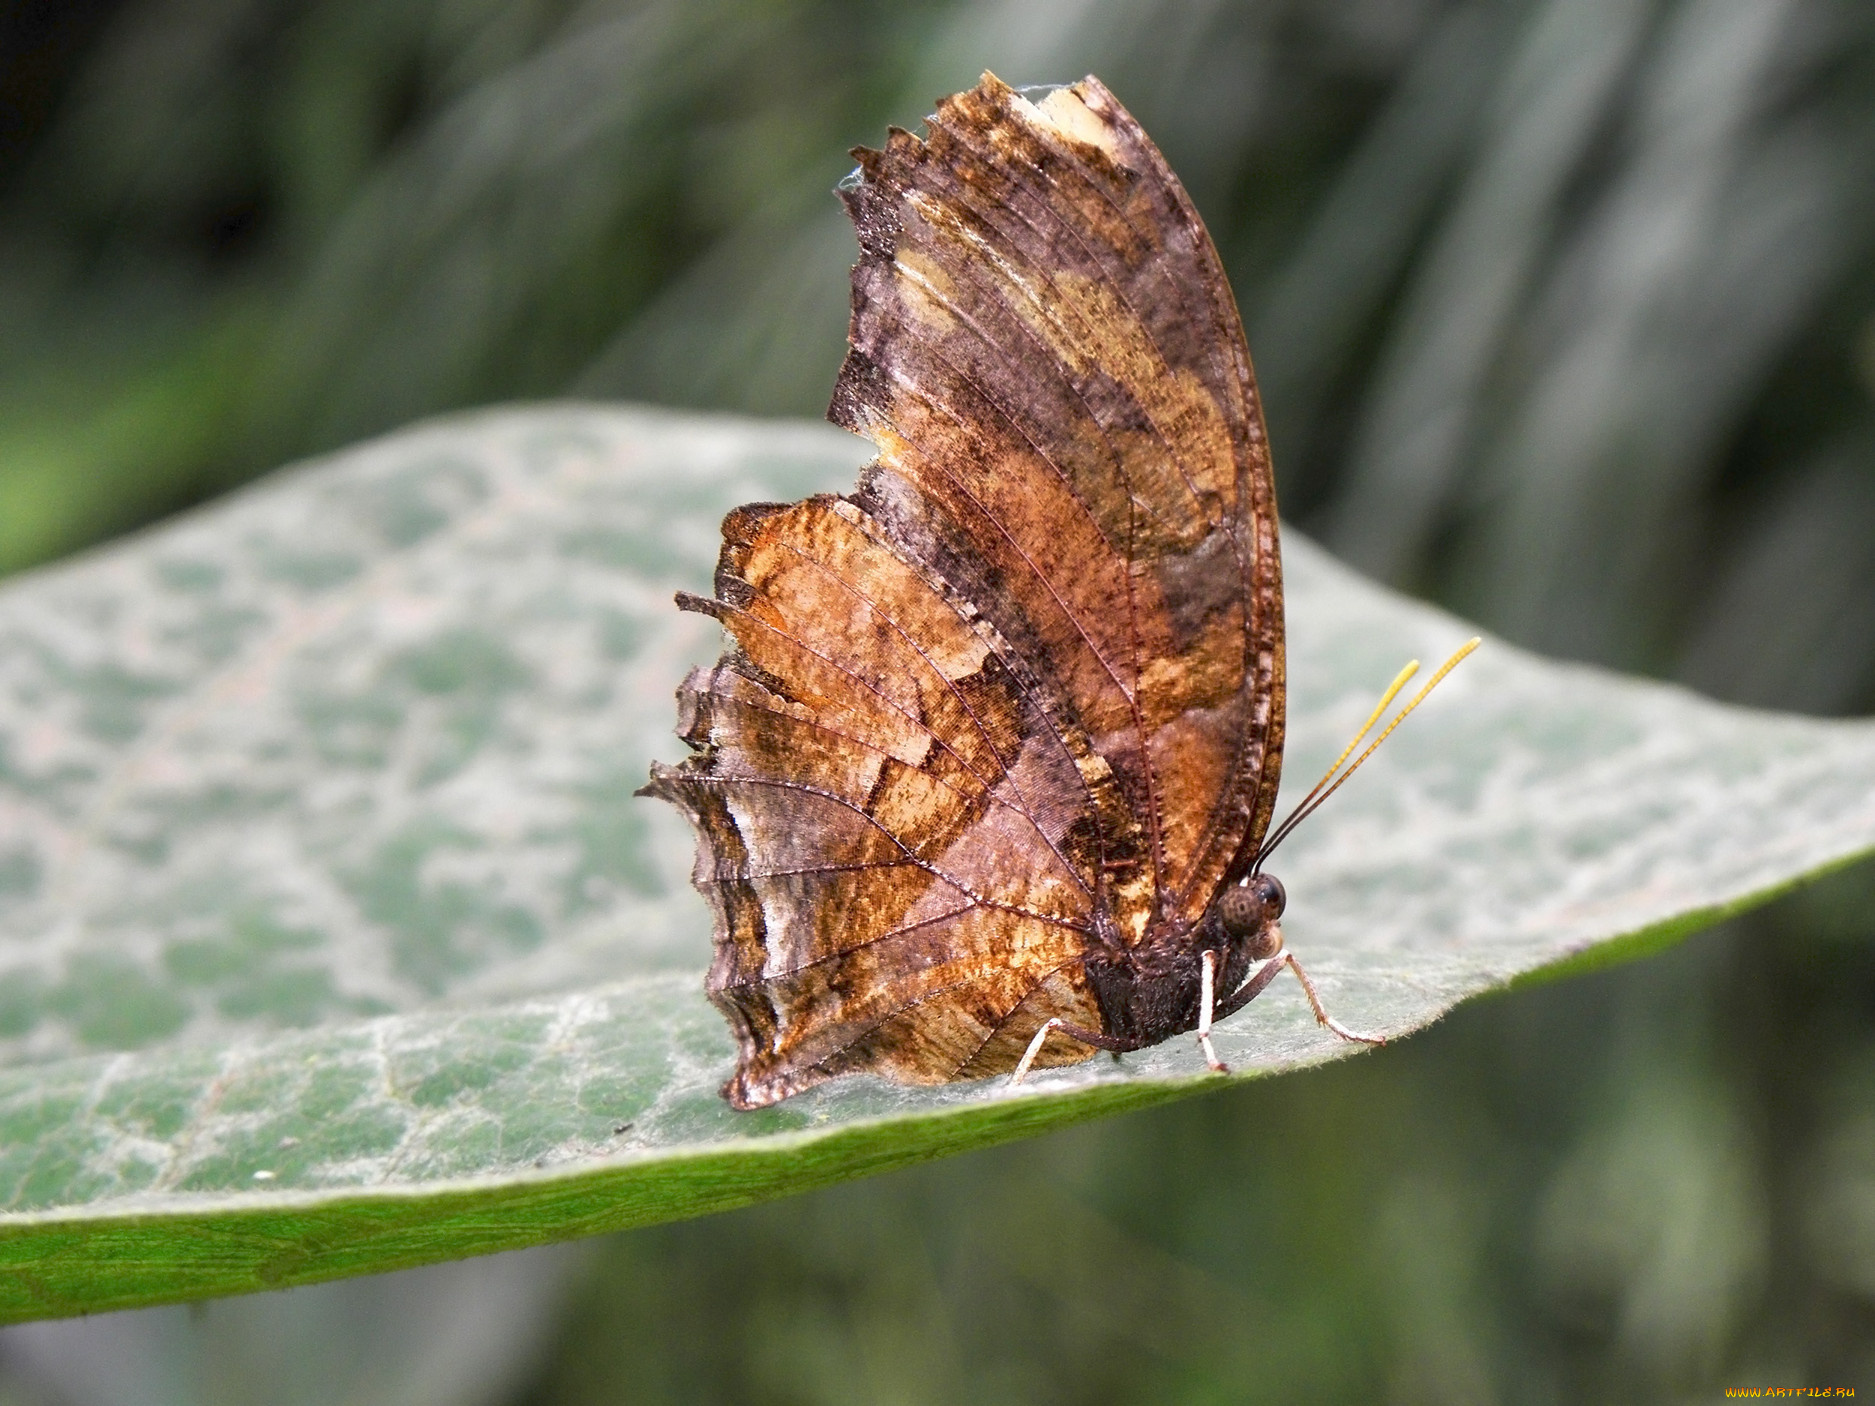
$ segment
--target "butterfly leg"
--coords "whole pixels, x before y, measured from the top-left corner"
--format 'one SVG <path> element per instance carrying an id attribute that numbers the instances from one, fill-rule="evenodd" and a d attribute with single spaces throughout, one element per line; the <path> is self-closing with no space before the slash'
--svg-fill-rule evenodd
<path id="1" fill-rule="evenodd" d="M 1136 1044 L 1077 1026 L 1059 1017 L 1049 1017 L 1036 1032 L 1010 1079 L 1010 1086 L 1020 1084 L 1026 1076 L 1049 1035 L 1058 1030 L 1074 1039 L 1101 1049 L 1109 1050 L 1116 1054 L 1137 1048 Z"/>
<path id="2" fill-rule="evenodd" d="M 1284 969 L 1287 952 L 1263 961 L 1255 972 L 1235 991 L 1219 1004 L 1213 1015 L 1213 1022 L 1224 1019 L 1233 1014 L 1263 992 Z"/>
<path id="3" fill-rule="evenodd" d="M 1293 956 L 1285 950 L 1274 962 L 1277 967 L 1285 963 L 1293 970 L 1301 984 L 1318 1021 L 1339 1037 L 1347 1041 L 1376 1045 L 1386 1044 L 1385 1038 L 1360 1033 L 1347 1028 L 1328 1015 L 1311 980 Z"/>
<path id="4" fill-rule="evenodd" d="M 1366 1035 L 1349 1029 L 1328 1015 L 1312 982 L 1293 955 L 1285 949 L 1267 960 L 1228 998 L 1220 1004 L 1213 1017 L 1214 1021 L 1227 1018 L 1259 995 L 1286 967 L 1294 971 L 1301 984 L 1318 1021 L 1339 1037 L 1351 1041 L 1378 1045 L 1386 1043 L 1384 1037 Z"/>
<path id="5" fill-rule="evenodd" d="M 1218 1057 L 1211 1039 L 1214 1009 L 1216 1002 L 1216 986 L 1217 952 L 1210 950 L 1202 952 L 1201 988 L 1199 1018 L 1195 1033 L 1212 1072 L 1229 1073 L 1228 1066 Z"/>

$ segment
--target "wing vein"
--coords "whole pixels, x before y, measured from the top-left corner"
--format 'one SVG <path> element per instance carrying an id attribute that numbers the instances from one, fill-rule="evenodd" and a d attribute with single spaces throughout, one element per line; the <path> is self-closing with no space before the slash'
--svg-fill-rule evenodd
<path id="1" fill-rule="evenodd" d="M 802 782 L 779 777 L 706 775 L 700 773 L 684 778 L 687 784 L 725 788 L 736 786 L 769 787 L 811 795 L 851 811 L 877 830 L 905 855 L 907 861 L 968 896 L 977 905 L 1030 918 L 1055 926 L 1085 931 L 1085 925 L 1075 920 L 987 897 L 917 852 L 861 806 L 834 792 Z"/>
<path id="2" fill-rule="evenodd" d="M 889 624 L 894 632 L 929 669 L 969 718 L 992 756 L 997 758 L 1001 777 L 1006 779 L 1020 804 L 1004 801 L 1008 808 L 1023 816 L 1040 839 L 1084 892 L 1092 893 L 1067 857 L 1042 826 L 1021 786 L 1008 764 L 1004 764 L 986 725 L 956 684 L 899 622 L 832 569 L 788 543 L 783 543 L 789 551 L 824 574 L 862 603 L 876 616 Z M 927 726 L 926 732 L 968 771 L 977 774 L 959 753 Z M 933 593 L 968 628 L 969 622 L 942 593 Z M 995 787 L 985 780 L 985 794 L 995 797 Z M 1067 752 L 1069 767 L 1080 781 L 1078 769 L 1073 767 L 1072 754 Z"/>

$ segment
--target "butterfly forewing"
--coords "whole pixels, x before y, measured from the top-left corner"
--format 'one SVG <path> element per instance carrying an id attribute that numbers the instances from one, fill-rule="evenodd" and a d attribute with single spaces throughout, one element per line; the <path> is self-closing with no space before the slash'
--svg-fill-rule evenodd
<path id="1" fill-rule="evenodd" d="M 1214 251 L 1183 191 L 1137 125 L 1092 78 L 1033 103 L 988 75 L 976 90 L 942 101 L 924 140 L 896 131 L 844 193 L 860 237 L 849 351 L 829 417 L 872 438 L 880 450 L 854 496 L 740 510 L 727 519 L 716 601 L 687 601 L 718 616 L 737 645 L 714 669 L 695 672 L 680 694 L 688 762 L 656 770 L 650 790 L 682 805 L 700 832 L 697 882 L 717 911 L 717 951 L 709 989 L 737 1032 L 741 1057 L 731 1101 L 752 1106 L 858 1069 L 923 1083 L 1007 1071 L 1048 1016 L 1101 1027 L 1080 961 L 1093 944 L 1134 945 L 1158 925 L 1194 922 L 1222 883 L 1247 869 L 1273 804 L 1282 740 L 1282 615 L 1273 490 L 1240 324 Z M 1084 1059 L 1088 1048 L 1062 1038 L 1043 1051 L 1043 1064 Z"/>
<path id="2" fill-rule="evenodd" d="M 860 153 L 862 180 L 847 195 L 863 249 L 854 273 L 852 347 L 831 411 L 834 420 L 873 438 L 882 452 L 867 489 L 893 506 L 905 539 L 935 538 L 950 574 L 973 573 L 986 614 L 1040 667 L 1118 777 L 1150 868 L 1137 884 L 1116 884 L 1116 918 L 1129 937 L 1140 936 L 1155 899 L 1188 916 L 1200 911 L 1245 840 L 1266 823 L 1281 746 L 1282 623 L 1273 488 L 1239 320 L 1214 250 L 1182 189 L 1138 126 L 1094 79 L 1031 103 L 991 78 L 939 105 L 926 140 L 895 132 L 882 153 Z"/>

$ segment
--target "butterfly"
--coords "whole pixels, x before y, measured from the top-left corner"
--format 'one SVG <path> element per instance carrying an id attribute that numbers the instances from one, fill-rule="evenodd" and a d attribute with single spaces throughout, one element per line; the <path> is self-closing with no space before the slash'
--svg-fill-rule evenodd
<path id="1" fill-rule="evenodd" d="M 849 344 L 828 417 L 877 446 L 853 493 L 744 506 L 727 515 L 713 597 L 679 594 L 679 606 L 717 618 L 732 642 L 716 665 L 692 671 L 677 694 L 684 763 L 654 766 L 644 793 L 676 804 L 697 830 L 695 883 L 714 911 L 714 956 L 706 987 L 736 1035 L 739 1064 L 722 1092 L 735 1108 L 762 1107 L 835 1077 L 863 1072 L 923 1085 L 1060 1066 L 1194 1032 L 1214 1069 L 1211 1027 L 1293 969 L 1320 1020 L 1346 1039 L 1371 1040 L 1334 1022 L 1281 937 L 1284 889 L 1261 865 L 1282 838 L 1354 768 L 1336 774 L 1406 681 L 1403 674 L 1322 784 L 1272 833 L 1285 727 L 1284 613 L 1276 505 L 1266 433 L 1240 319 L 1215 248 L 1189 199 L 1151 140 L 1098 80 L 1019 92 L 987 73 L 975 88 L 941 100 L 923 138 L 896 128 L 839 188 L 858 235 Z"/>

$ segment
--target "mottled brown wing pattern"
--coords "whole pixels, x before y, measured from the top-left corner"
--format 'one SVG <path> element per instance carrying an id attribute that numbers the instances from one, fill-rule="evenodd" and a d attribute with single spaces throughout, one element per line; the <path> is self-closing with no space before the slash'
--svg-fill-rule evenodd
<path id="1" fill-rule="evenodd" d="M 925 141 L 896 130 L 882 152 L 859 152 L 861 179 L 845 193 L 860 237 L 850 349 L 829 417 L 875 440 L 881 454 L 862 483 L 859 500 L 936 558 L 946 576 L 972 578 L 986 617 L 1029 658 L 1045 664 L 1065 709 L 1088 731 L 1144 830 L 1144 867 L 1112 883 L 1115 920 L 1130 941 L 1155 917 L 1197 916 L 1231 867 L 1245 868 L 1273 804 L 1282 737 L 1282 614 L 1273 484 L 1240 322 L 1217 256 L 1182 189 L 1144 133 L 1095 79 L 1052 92 L 1037 106 L 987 75 L 978 88 L 940 102 Z"/>
<path id="2" fill-rule="evenodd" d="M 867 1070 L 918 1083 L 1006 1072 L 1048 1016 L 1097 1030 L 1101 1019 L 1080 963 L 1092 944 L 1124 949 L 1159 924 L 1196 921 L 1221 883 L 1246 871 L 1272 807 L 1282 743 L 1282 615 L 1273 490 L 1241 326 L 1215 253 L 1183 191 L 1137 125 L 1093 78 L 1032 102 L 987 74 L 978 88 L 942 101 L 924 140 L 896 130 L 843 190 L 860 238 L 849 349 L 829 417 L 873 439 L 880 452 L 852 497 L 743 508 L 727 518 L 715 600 L 683 599 L 721 620 L 736 647 L 680 690 L 680 731 L 694 753 L 680 768 L 656 767 L 648 790 L 682 806 L 700 833 L 696 881 L 715 909 L 718 940 L 708 988 L 739 1037 L 740 1069 L 724 1092 L 741 1107 L 767 1103 L 842 1073 Z M 1060 1037 L 1043 1050 L 1042 1064 L 1085 1059 L 1087 1046 Z"/>
<path id="3" fill-rule="evenodd" d="M 738 1033 L 742 1065 L 728 1092 L 739 1106 L 765 1103 L 844 1072 L 868 1068 L 912 1082 L 936 1082 L 1009 1068 L 1041 1020 L 1097 1021 L 1078 966 L 1094 883 L 1085 790 L 1075 756 L 1037 713 L 1034 690 L 1014 677 L 965 610 L 883 540 L 879 527 L 848 500 L 819 497 L 788 508 L 742 508 L 728 518 L 715 601 L 685 601 L 718 617 L 740 646 L 712 669 L 695 671 L 680 691 L 680 733 L 697 753 L 680 768 L 655 767 L 650 791 L 677 802 L 700 833 L 695 882 L 715 909 L 718 939 L 708 988 Z M 1065 1041 L 1053 1057 L 1086 1057 Z"/>

